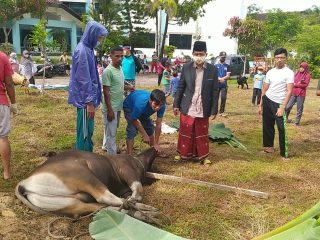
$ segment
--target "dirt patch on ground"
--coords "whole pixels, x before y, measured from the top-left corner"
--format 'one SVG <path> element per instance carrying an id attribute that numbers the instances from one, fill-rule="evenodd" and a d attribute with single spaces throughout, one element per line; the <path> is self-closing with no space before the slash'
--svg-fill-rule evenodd
<path id="1" fill-rule="evenodd" d="M 65 218 L 59 218 L 55 216 L 50 216 L 40 215 L 31 210 L 28 209 L 19 202 L 12 193 L 0 193 L 0 240 L 28 240 L 43 239 L 47 240 L 55 238 L 49 236 L 48 230 L 49 228 L 52 235 L 57 236 L 66 236 L 62 239 L 72 239 L 73 237 L 82 233 L 87 233 L 77 239 L 91 239 L 87 232 L 89 224 L 91 220 L 90 218 L 85 219 L 75 222 Z"/>

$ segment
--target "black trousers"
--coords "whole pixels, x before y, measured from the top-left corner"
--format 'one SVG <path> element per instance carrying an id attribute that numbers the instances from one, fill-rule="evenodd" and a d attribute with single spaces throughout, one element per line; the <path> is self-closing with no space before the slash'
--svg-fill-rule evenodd
<path id="1" fill-rule="evenodd" d="M 252 103 L 254 106 L 257 98 L 257 105 L 261 104 L 260 103 L 261 97 L 261 91 L 262 93 L 261 89 L 255 88 L 253 90 Z"/>
<path id="2" fill-rule="evenodd" d="M 29 83 L 31 84 L 35 84 L 35 80 L 33 76 L 29 79 Z"/>
<path id="3" fill-rule="evenodd" d="M 221 114 L 225 112 L 225 108 L 227 97 L 227 92 L 228 88 L 227 87 L 225 88 L 219 88 L 218 95 L 218 100 L 220 96 L 220 108 L 219 113 Z"/>
<path id="4" fill-rule="evenodd" d="M 274 126 L 276 122 L 279 134 L 279 137 L 280 153 L 282 157 L 288 157 L 288 143 L 286 129 L 286 122 L 285 115 L 286 117 L 285 111 L 282 117 L 280 117 L 276 116 L 276 113 L 280 105 L 280 104 L 273 101 L 264 95 L 263 98 L 263 146 L 266 147 L 273 147 L 274 145 L 275 130 Z"/>
<path id="5" fill-rule="evenodd" d="M 162 78 L 162 73 L 160 74 L 158 74 L 158 86 L 160 86 Z"/>

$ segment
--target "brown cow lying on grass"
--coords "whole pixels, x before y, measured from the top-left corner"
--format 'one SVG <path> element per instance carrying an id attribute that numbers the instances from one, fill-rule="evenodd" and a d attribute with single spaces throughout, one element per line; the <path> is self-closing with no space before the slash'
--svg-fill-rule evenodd
<path id="1" fill-rule="evenodd" d="M 40 213 L 51 213 L 76 218 L 94 212 L 103 207 L 109 206 L 119 208 L 124 202 L 123 196 L 128 193 L 132 193 L 130 199 L 136 201 L 141 201 L 143 189 L 141 182 L 143 180 L 145 173 L 151 166 L 156 156 L 156 151 L 153 147 L 135 157 L 125 154 L 104 156 L 93 153 L 81 151 L 66 151 L 49 158 L 45 163 L 35 169 L 30 176 L 17 184 L 15 193 L 18 198 L 30 208 Z M 139 216 L 135 216 L 135 212 L 130 212 L 130 215 L 136 217 L 141 220 Z M 148 207 L 147 205 L 140 204 L 139 206 Z"/>

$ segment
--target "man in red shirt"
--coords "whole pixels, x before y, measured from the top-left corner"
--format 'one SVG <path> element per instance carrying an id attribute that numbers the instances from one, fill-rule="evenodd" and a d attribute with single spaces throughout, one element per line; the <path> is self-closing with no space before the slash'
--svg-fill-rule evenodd
<path id="1" fill-rule="evenodd" d="M 8 135 L 10 131 L 11 126 L 10 119 L 10 112 L 17 114 L 17 109 L 15 97 L 15 91 L 13 82 L 12 78 L 13 72 L 11 65 L 8 58 L 4 53 L 0 51 L 0 154 L 2 159 L 3 171 L 3 176 L 5 180 L 9 179 L 11 178 L 10 165 L 11 151 L 10 144 L 8 139 Z M 8 95 L 10 100 L 11 106 L 9 103 L 7 95 Z"/>

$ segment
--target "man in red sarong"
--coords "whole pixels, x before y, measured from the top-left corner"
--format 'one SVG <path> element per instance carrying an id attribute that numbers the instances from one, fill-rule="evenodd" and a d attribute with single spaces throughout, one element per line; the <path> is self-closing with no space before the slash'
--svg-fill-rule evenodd
<path id="1" fill-rule="evenodd" d="M 174 114 L 178 115 L 180 111 L 180 123 L 179 136 L 177 150 L 180 155 L 176 156 L 175 160 L 195 158 L 199 160 L 204 164 L 210 164 L 211 162 L 207 157 L 209 153 L 209 142 L 208 133 L 209 117 L 215 118 L 218 110 L 218 77 L 216 68 L 205 61 L 207 54 L 206 42 L 202 41 L 195 41 L 193 48 L 193 61 L 184 65 L 182 69 L 179 85 L 175 97 L 173 107 Z"/>

